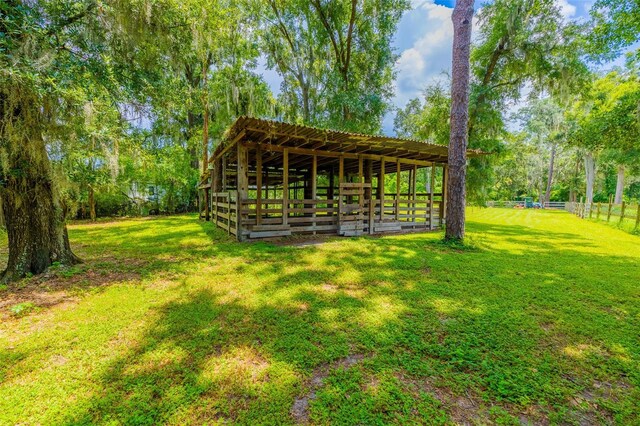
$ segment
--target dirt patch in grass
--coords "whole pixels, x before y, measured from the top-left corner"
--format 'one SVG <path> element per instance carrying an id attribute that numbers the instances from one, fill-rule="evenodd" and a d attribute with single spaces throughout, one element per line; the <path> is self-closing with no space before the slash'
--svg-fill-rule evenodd
<path id="1" fill-rule="evenodd" d="M 112 271 L 102 268 L 93 269 L 91 264 L 82 264 L 72 268 L 53 268 L 38 276 L 27 278 L 10 285 L 0 292 L 0 319 L 8 319 L 16 315 L 10 308 L 20 304 L 30 304 L 36 310 L 78 300 L 79 295 L 86 291 L 119 282 L 131 281 L 140 278 L 140 273 L 129 271 Z M 99 261 L 104 266 L 104 259 Z"/>
<path id="2" fill-rule="evenodd" d="M 611 412 L 605 407 L 606 401 L 618 401 L 621 394 L 629 390 L 630 385 L 622 380 L 615 382 L 604 382 L 595 380 L 592 385 L 577 393 L 570 402 L 569 417 L 581 424 L 614 424 L 614 418 Z"/>
<path id="3" fill-rule="evenodd" d="M 343 293 L 348 296 L 355 298 L 362 298 L 365 292 L 360 286 L 356 285 L 349 284 L 343 285 L 337 285 L 330 282 L 326 282 L 320 287 L 322 291 L 331 294 Z"/>
<path id="4" fill-rule="evenodd" d="M 454 423 L 463 425 L 492 424 L 496 421 L 496 411 L 506 413 L 519 421 L 523 425 L 550 425 L 549 415 L 550 409 L 538 405 L 522 406 L 502 401 L 498 402 L 488 401 L 469 388 L 464 394 L 455 393 L 446 387 L 436 385 L 432 378 L 414 378 L 401 374 L 396 374 L 396 378 L 410 391 L 427 393 L 439 401 Z M 630 385 L 623 381 L 614 383 L 595 381 L 593 385 L 577 393 L 568 404 L 569 409 L 565 417 L 573 424 L 585 425 L 600 424 L 614 424 L 614 418 L 611 412 L 604 406 L 603 401 L 617 401 L 621 393 L 627 391 Z"/>
<path id="5" fill-rule="evenodd" d="M 324 235 L 299 235 L 283 238 L 264 239 L 277 246 L 290 247 L 300 247 L 315 246 L 324 244 L 324 243 L 337 238 L 335 235 L 328 234 Z"/>
<path id="6" fill-rule="evenodd" d="M 309 379 L 305 382 L 304 387 L 307 391 L 306 393 L 295 400 L 290 412 L 296 424 L 309 424 L 309 408 L 310 402 L 316 398 L 316 393 L 322 386 L 325 380 L 329 375 L 331 371 L 339 368 L 346 369 L 353 367 L 364 359 L 364 355 L 360 354 L 354 354 L 337 360 L 329 364 L 324 364 L 316 368 Z"/>
<path id="7" fill-rule="evenodd" d="M 466 425 L 487 424 L 495 424 L 496 412 L 502 412 L 517 418 L 521 425 L 533 424 L 538 425 L 548 425 L 549 421 L 543 409 L 537 406 L 517 407 L 511 404 L 489 402 L 485 400 L 473 390 L 467 389 L 464 394 L 456 393 L 446 387 L 436 385 L 432 378 L 415 378 L 399 373 L 394 376 L 409 391 L 415 393 L 426 393 L 441 403 L 443 408 L 448 414 L 454 424 Z"/>

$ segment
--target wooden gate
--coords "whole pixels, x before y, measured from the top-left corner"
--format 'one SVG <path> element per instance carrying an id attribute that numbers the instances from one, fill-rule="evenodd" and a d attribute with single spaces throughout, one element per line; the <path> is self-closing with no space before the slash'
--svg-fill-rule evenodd
<path id="1" fill-rule="evenodd" d="M 371 210 L 374 205 L 370 199 L 367 199 L 367 193 L 371 193 L 371 183 L 341 183 L 339 187 L 338 220 L 338 234 L 345 236 L 358 236 L 368 232 L 372 232 L 374 227 L 370 226 L 369 218 L 374 218 L 374 214 Z"/>

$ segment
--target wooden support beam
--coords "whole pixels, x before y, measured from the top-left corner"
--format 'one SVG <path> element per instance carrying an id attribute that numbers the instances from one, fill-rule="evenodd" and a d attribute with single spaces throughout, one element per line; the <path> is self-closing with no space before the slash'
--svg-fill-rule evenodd
<path id="1" fill-rule="evenodd" d="M 412 207 L 414 209 L 412 213 L 414 217 L 414 222 L 415 220 L 417 211 L 415 210 L 416 206 L 417 184 L 417 165 L 413 165 L 411 183 L 412 188 L 411 195 L 411 199 L 413 200 Z"/>
<path id="2" fill-rule="evenodd" d="M 365 159 L 364 170 L 364 182 L 367 183 L 371 184 L 372 183 L 373 173 L 373 160 L 371 160 L 367 159 L 366 161 Z M 366 196 L 369 200 L 373 198 L 373 194 L 372 187 L 370 186 L 365 188 L 365 192 Z"/>
<path id="3" fill-rule="evenodd" d="M 311 199 L 316 199 L 317 195 L 317 158 L 315 155 L 312 157 L 311 178 Z"/>
<path id="4" fill-rule="evenodd" d="M 344 158 L 343 156 L 339 156 L 339 179 L 338 183 L 344 183 Z"/>
<path id="5" fill-rule="evenodd" d="M 363 158 L 360 154 L 358 157 L 358 183 L 363 183 Z"/>
<path id="6" fill-rule="evenodd" d="M 385 188 L 385 161 L 383 158 L 381 161 L 381 167 L 378 182 L 378 195 L 380 202 L 380 222 L 384 222 L 384 210 Z"/>
<path id="7" fill-rule="evenodd" d="M 248 149 L 246 145 L 242 143 L 237 143 L 237 202 L 238 210 L 236 213 L 236 218 L 237 224 L 236 228 L 237 232 L 236 237 L 238 241 L 243 241 L 244 237 L 242 235 L 242 221 L 244 217 L 241 212 L 242 201 L 246 200 L 248 197 Z"/>
<path id="8" fill-rule="evenodd" d="M 289 147 L 263 143 L 262 145 L 264 152 L 283 152 L 286 148 L 290 154 L 305 155 L 317 155 L 320 157 L 330 157 L 337 158 L 341 157 L 351 159 L 359 159 L 361 158 L 379 161 L 383 158 L 388 161 L 399 161 L 405 164 L 411 165 L 428 166 L 432 165 L 432 161 L 420 160 L 405 158 L 400 158 L 382 155 L 370 154 L 360 154 L 348 152 L 318 150 L 305 148 Z M 246 142 L 247 147 L 255 148 L 256 144 L 255 142 Z"/>
<path id="9" fill-rule="evenodd" d="M 232 140 L 228 140 L 219 151 L 216 149 L 209 160 L 209 162 L 215 161 L 215 160 L 220 158 L 226 154 L 230 150 L 234 147 L 234 145 L 243 139 L 246 134 L 246 130 L 243 130 L 237 134 Z"/>
<path id="10" fill-rule="evenodd" d="M 310 176 L 311 182 L 311 199 L 316 201 L 317 197 L 317 156 L 314 155 L 312 158 L 311 177 Z M 315 210 L 312 215 L 313 219 L 314 226 L 315 224 L 315 220 L 316 216 Z M 316 235 L 316 231 L 313 231 L 313 235 Z M 314 211 L 315 209 L 315 204 L 314 206 Z"/>
<path id="11" fill-rule="evenodd" d="M 212 205 L 211 200 L 212 188 L 214 177 L 214 173 L 213 166 L 208 170 L 210 186 L 205 191 L 206 195 L 207 209 L 206 219 L 207 221 L 211 220 L 211 207 Z"/>
<path id="12" fill-rule="evenodd" d="M 223 157 L 220 157 L 221 162 L 221 166 L 222 176 L 221 175 L 222 181 L 222 192 L 224 192 L 228 191 L 228 186 L 227 165 L 227 157 L 225 156 L 221 156 Z"/>
<path id="13" fill-rule="evenodd" d="M 414 200 L 416 199 L 417 189 L 417 174 L 418 168 L 417 170 L 417 165 L 414 165 L 413 167 L 412 182 L 412 196 Z"/>
<path id="14" fill-rule="evenodd" d="M 434 217 L 433 213 L 434 209 L 435 177 L 435 167 L 431 165 L 430 169 L 429 200 L 429 226 L 432 231 L 435 228 L 434 223 Z"/>
<path id="15" fill-rule="evenodd" d="M 333 166 L 329 171 L 329 185 L 327 193 L 327 198 L 329 199 L 333 199 L 334 195 L 334 191 L 335 183 L 334 175 L 335 175 Z"/>
<path id="16" fill-rule="evenodd" d="M 278 164 L 281 160 L 282 155 L 279 151 L 278 153 L 272 151 L 268 157 L 264 159 L 263 160 L 263 166 L 264 168 L 267 164 L 274 163 Z M 263 147 L 264 148 L 264 144 Z M 263 150 L 264 153 L 264 149 Z"/>
<path id="17" fill-rule="evenodd" d="M 211 214 L 212 214 L 211 219 L 214 224 L 218 223 L 217 222 L 217 208 L 214 204 L 213 199 L 213 193 L 217 193 L 220 189 L 220 182 L 218 178 L 220 166 L 219 168 L 219 161 L 213 163 L 213 169 L 211 169 L 211 192 L 210 196 Z"/>
<path id="18" fill-rule="evenodd" d="M 282 224 L 287 226 L 288 222 L 288 212 L 289 190 L 289 152 L 287 148 L 283 152 L 283 192 L 282 217 Z"/>
<path id="19" fill-rule="evenodd" d="M 397 161 L 396 182 L 396 188 L 395 209 L 395 220 L 398 221 L 399 219 L 399 200 L 400 196 L 401 180 L 401 165 L 400 161 Z"/>
<path id="20" fill-rule="evenodd" d="M 261 226 L 262 222 L 262 191 L 263 181 L 262 158 L 262 151 L 260 145 L 256 149 L 256 224 Z"/>
<path id="21" fill-rule="evenodd" d="M 378 142 L 376 140 L 369 137 L 357 141 L 335 140 L 327 140 L 324 138 L 315 138 L 303 135 L 298 135 L 262 129 L 260 128 L 248 127 L 245 130 L 252 132 L 265 133 L 285 138 L 276 142 L 279 146 L 292 139 L 301 139 L 311 142 L 315 141 L 324 144 L 332 144 L 336 145 L 333 149 L 343 152 L 350 150 L 361 148 L 369 148 L 370 146 L 397 145 L 396 151 L 406 151 L 411 153 L 411 150 L 402 147 L 403 141 L 397 141 L 390 139 Z M 439 159 L 446 162 L 447 155 L 445 152 L 441 153 L 436 152 L 432 153 L 426 152 L 420 152 L 421 155 L 429 155 L 434 156 L 434 159 Z M 440 147 L 430 146 L 435 149 L 440 149 Z"/>
<path id="22" fill-rule="evenodd" d="M 213 167 L 212 188 L 212 192 L 216 193 L 222 191 L 222 162 L 220 158 L 213 162 Z"/>

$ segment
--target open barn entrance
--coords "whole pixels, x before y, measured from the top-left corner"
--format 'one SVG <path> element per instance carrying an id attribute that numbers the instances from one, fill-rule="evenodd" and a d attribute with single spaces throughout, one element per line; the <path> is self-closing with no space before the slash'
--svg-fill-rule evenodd
<path id="1" fill-rule="evenodd" d="M 338 234 L 344 236 L 357 236 L 361 235 L 366 231 L 373 233 L 375 217 L 373 211 L 374 203 L 370 196 L 371 194 L 371 184 L 365 183 L 341 183 L 339 189 L 338 222 Z"/>

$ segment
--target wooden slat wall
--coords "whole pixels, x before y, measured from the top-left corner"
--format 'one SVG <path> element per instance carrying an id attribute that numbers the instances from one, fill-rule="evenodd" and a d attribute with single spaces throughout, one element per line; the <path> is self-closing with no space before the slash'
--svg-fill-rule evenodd
<path id="1" fill-rule="evenodd" d="M 257 199 L 242 201 L 241 213 L 243 234 L 250 239 L 269 238 L 300 234 L 324 233 L 335 234 L 338 230 L 338 200 L 296 199 L 287 199 L 285 209 L 283 199 L 262 199 L 259 204 Z M 370 200 L 363 200 L 362 215 L 367 232 L 369 228 L 370 218 L 373 217 L 373 233 L 385 232 L 436 229 L 440 226 L 439 213 L 442 208 L 442 200 L 435 196 L 433 202 L 429 196 L 420 198 L 406 197 L 396 198 L 392 194 L 383 200 L 374 199 L 371 206 Z M 221 207 L 226 208 L 227 203 L 214 203 L 214 212 Z M 234 202 L 230 203 L 232 214 L 231 221 L 235 226 Z M 288 212 L 286 220 L 283 221 L 283 211 Z M 224 230 L 226 223 L 223 216 L 222 222 Z M 385 219 L 380 221 L 381 214 Z"/>

